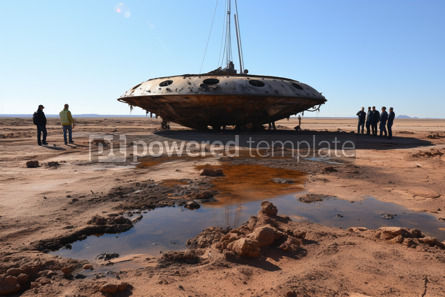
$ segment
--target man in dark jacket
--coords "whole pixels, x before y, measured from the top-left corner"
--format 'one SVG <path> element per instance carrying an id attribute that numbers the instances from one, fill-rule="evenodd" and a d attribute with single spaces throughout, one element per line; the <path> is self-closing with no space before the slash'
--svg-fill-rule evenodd
<path id="1" fill-rule="evenodd" d="M 371 127 L 372 113 L 371 107 L 368 107 L 368 111 L 366 117 L 366 125 L 367 135 L 370 135 L 371 130 L 370 127 Z"/>
<path id="2" fill-rule="evenodd" d="M 364 107 L 362 107 L 360 111 L 358 111 L 356 115 L 358 116 L 358 130 L 357 132 L 359 135 L 361 131 L 361 134 L 364 134 L 364 129 L 366 114 L 364 111 Z"/>
<path id="3" fill-rule="evenodd" d="M 372 133 L 375 137 L 377 134 L 377 126 L 380 120 L 380 114 L 378 110 L 377 111 L 374 105 L 372 108 L 372 119 L 371 123 L 372 129 Z"/>
<path id="4" fill-rule="evenodd" d="M 47 145 L 46 139 L 47 135 L 46 123 L 47 123 L 46 117 L 43 111 L 44 107 L 43 105 L 38 105 L 38 110 L 34 113 L 33 117 L 33 121 L 34 123 L 37 127 L 37 139 L 38 145 Z M 41 139 L 42 134 L 43 134 L 43 138 Z"/>
<path id="5" fill-rule="evenodd" d="M 388 117 L 388 113 L 386 111 L 386 107 L 382 107 L 382 111 L 380 117 L 380 136 L 387 136 L 386 124 L 387 124 Z"/>
<path id="6" fill-rule="evenodd" d="M 388 138 L 391 139 L 392 137 L 392 127 L 395 116 L 395 114 L 393 110 L 393 107 L 390 107 L 389 112 L 389 114 L 387 124 L 388 134 Z"/>

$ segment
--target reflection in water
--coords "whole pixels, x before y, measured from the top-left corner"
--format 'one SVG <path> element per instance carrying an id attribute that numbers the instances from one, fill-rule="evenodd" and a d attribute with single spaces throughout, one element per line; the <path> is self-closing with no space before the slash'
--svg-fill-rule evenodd
<path id="1" fill-rule="evenodd" d="M 221 165 L 215 166 L 205 165 L 196 167 L 199 169 L 207 168 L 218 169 L 222 169 L 225 175 L 221 177 L 212 178 L 212 183 L 218 192 L 216 197 L 218 201 L 207 204 L 210 206 L 219 206 L 237 204 L 243 204 L 250 201 L 256 201 L 275 198 L 280 195 L 297 192 L 303 190 L 305 178 L 305 174 L 297 170 L 269 167 L 263 165 L 253 164 L 235 164 L 224 163 Z"/>
<path id="2" fill-rule="evenodd" d="M 251 201 L 245 203 L 227 204 L 222 207 L 209 207 L 205 205 L 200 209 L 192 211 L 179 207 L 159 208 L 144 214 L 144 218 L 128 231 L 120 234 L 107 234 L 99 237 L 91 236 L 84 240 L 73 243 L 71 250 L 63 249 L 53 253 L 61 256 L 93 260 L 99 254 L 103 252 L 118 252 L 121 256 L 136 253 L 157 254 L 161 251 L 179 249 L 183 249 L 187 240 L 195 236 L 205 228 L 211 226 L 218 226 L 223 227 L 230 226 L 234 227 L 246 221 L 251 215 L 255 215 L 260 208 L 260 201 Z M 352 226 L 364 226 L 370 228 L 377 228 L 381 226 L 399 226 L 419 229 L 428 234 L 441 240 L 445 240 L 445 232 L 438 228 L 445 228 L 445 222 L 441 222 L 429 214 L 414 212 L 395 204 L 383 202 L 372 198 L 353 203 L 343 200 L 332 198 L 313 203 L 302 203 L 291 194 L 276 197 L 273 201 L 280 213 L 292 217 L 302 217 L 310 221 L 324 225 L 345 228 Z M 382 214 L 396 214 L 391 220 L 385 219 Z"/>

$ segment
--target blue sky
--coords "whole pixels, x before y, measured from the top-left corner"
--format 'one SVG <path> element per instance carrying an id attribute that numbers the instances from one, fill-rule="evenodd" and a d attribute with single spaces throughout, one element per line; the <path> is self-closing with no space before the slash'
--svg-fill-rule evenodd
<path id="1" fill-rule="evenodd" d="M 215 7 L 218 2 L 214 25 L 202 71 L 206 72 L 218 67 L 224 18 L 224 0 L 131 0 L 123 1 L 93 0 L 60 1 L 38 0 L 2 0 L 1 4 L 0 33 L 0 114 L 32 113 L 40 103 L 46 106 L 46 113 L 56 113 L 61 110 L 64 103 L 70 103 L 73 113 L 129 114 L 128 106 L 115 100 L 126 90 L 146 79 L 160 76 L 200 72 Z M 445 1 L 437 0 L 268 0 L 238 0 L 246 67 L 251 73 L 289 77 L 309 84 L 322 92 L 329 99 L 318 116 L 353 116 L 362 105 L 395 106 L 396 113 L 424 117 L 445 117 Z M 145 114 L 143 110 L 135 109 L 132 114 Z"/>

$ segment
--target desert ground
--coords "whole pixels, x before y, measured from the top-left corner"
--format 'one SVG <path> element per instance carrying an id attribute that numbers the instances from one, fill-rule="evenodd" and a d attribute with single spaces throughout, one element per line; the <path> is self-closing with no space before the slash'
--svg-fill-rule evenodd
<path id="1" fill-rule="evenodd" d="M 57 119 L 48 119 L 48 146 L 36 145 L 36 130 L 30 118 L 0 118 L 0 296 L 357 296 L 445 296 L 445 120 L 400 119 L 395 121 L 393 139 L 355 134 L 356 119 L 303 118 L 302 132 L 295 132 L 296 119 L 277 121 L 277 131 L 237 132 L 233 130 L 198 132 L 173 124 L 170 131 L 161 131 L 159 119 L 129 118 L 79 118 L 73 131 L 75 144 L 64 145 L 60 126 Z M 149 247 L 121 255 L 109 254 L 85 259 L 58 255 L 55 251 L 63 248 L 67 251 L 79 241 L 100 234 L 119 234 L 137 229 L 142 220 L 158 209 L 179 208 L 191 214 L 228 205 L 246 205 L 255 211 L 231 226 L 215 226 L 201 222 L 206 228 L 173 251 L 165 250 L 155 252 Z M 369 197 L 425 217 L 437 225 L 434 234 L 420 223 L 416 229 L 391 224 L 394 214 L 384 214 L 389 226 L 366 227 L 358 224 L 341 228 L 334 224 L 315 222 L 294 213 L 292 201 L 315 205 L 331 197 L 354 206 Z M 192 143 L 186 156 L 160 150 L 159 144 Z M 280 207 L 279 195 L 292 195 L 288 207 Z M 348 213 L 339 207 L 336 220 L 347 220 Z M 221 144 L 231 143 L 233 152 L 220 150 Z"/>

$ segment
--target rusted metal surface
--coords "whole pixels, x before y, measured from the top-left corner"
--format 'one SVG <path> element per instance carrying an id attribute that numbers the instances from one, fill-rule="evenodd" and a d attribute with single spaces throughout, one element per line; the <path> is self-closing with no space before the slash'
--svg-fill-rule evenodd
<path id="1" fill-rule="evenodd" d="M 119 101 L 128 103 L 132 106 L 138 106 L 148 111 L 159 115 L 165 120 L 175 122 L 188 127 L 199 129 L 203 129 L 209 126 L 217 127 L 226 125 L 255 126 L 278 120 L 303 111 L 326 102 L 325 97 L 309 85 L 290 79 L 277 77 L 248 75 L 217 75 L 204 74 L 200 75 L 188 75 L 174 76 L 151 79 L 133 87 L 122 96 Z"/>

